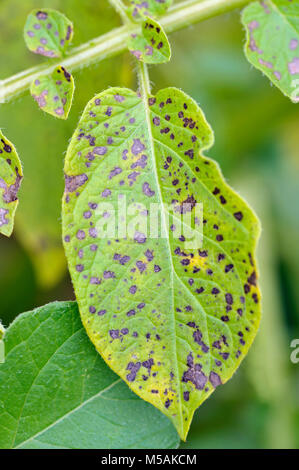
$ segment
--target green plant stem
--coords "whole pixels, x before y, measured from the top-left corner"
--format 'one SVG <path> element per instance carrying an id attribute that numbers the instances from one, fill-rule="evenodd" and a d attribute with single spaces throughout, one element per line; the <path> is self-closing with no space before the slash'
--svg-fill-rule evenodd
<path id="1" fill-rule="evenodd" d="M 138 68 L 138 74 L 139 86 L 140 92 L 143 98 L 146 99 L 151 95 L 150 81 L 149 78 L 148 69 L 146 64 L 140 61 L 139 60 L 137 64 Z"/>
<path id="2" fill-rule="evenodd" d="M 57 65 L 62 65 L 70 72 L 80 69 L 91 64 L 119 54 L 127 49 L 127 41 L 129 34 L 140 32 L 140 25 L 134 25 L 126 24 L 71 50 L 67 57 L 61 60 L 53 60 L 31 68 L 5 79 L 0 81 L 0 103 L 9 101 L 28 89 L 33 81 L 39 76 L 50 74 Z M 163 16 L 159 20 L 166 32 L 170 33 L 187 27 L 193 24 L 249 4 L 253 0 L 186 0 L 170 8 L 168 12 Z"/>

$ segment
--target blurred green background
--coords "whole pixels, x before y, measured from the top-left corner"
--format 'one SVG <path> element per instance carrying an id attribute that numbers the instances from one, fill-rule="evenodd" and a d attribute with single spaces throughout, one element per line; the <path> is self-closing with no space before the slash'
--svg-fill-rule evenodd
<path id="1" fill-rule="evenodd" d="M 263 319 L 259 334 L 248 356 L 235 376 L 225 387 L 221 387 L 196 413 L 185 448 L 299 448 L 299 364 L 290 362 L 291 340 L 299 337 L 299 105 L 293 104 L 247 63 L 243 53 L 244 35 L 240 22 L 239 12 L 233 12 L 186 29 L 171 36 L 173 55 L 171 63 L 149 69 L 154 91 L 165 86 L 177 86 L 195 98 L 203 109 L 215 132 L 216 143 L 208 155 L 219 162 L 226 178 L 250 203 L 260 218 L 263 230 L 258 252 L 263 299 Z M 74 73 L 76 88 L 74 102 L 69 119 L 63 122 L 41 112 L 28 93 L 0 106 L 0 126 L 7 137 L 16 145 L 23 163 L 25 177 L 22 185 L 14 235 L 11 239 L 0 237 L 0 316 L 6 326 L 20 313 L 54 300 L 74 299 L 73 292 L 62 247 L 60 205 L 63 189 L 63 161 L 68 142 L 86 103 L 94 94 L 110 86 L 136 87 L 133 59 L 127 54 Z M 1 79 L 44 60 L 26 50 L 22 34 L 25 18 L 32 8 L 50 7 L 59 9 L 73 21 L 75 27 L 74 46 L 103 33 L 120 24 L 119 18 L 105 0 L 0 0 L 0 41 Z"/>

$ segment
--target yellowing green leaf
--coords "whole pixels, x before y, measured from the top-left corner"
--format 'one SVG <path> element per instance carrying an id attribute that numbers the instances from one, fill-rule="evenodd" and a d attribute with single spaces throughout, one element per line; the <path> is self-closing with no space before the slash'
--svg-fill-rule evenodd
<path id="1" fill-rule="evenodd" d="M 110 367 L 122 377 L 137 394 L 164 412 L 173 422 L 181 437 L 185 439 L 195 410 L 219 385 L 225 383 L 233 374 L 246 354 L 255 336 L 260 321 L 260 298 L 255 261 L 255 249 L 259 231 L 259 221 L 244 201 L 226 184 L 216 163 L 199 153 L 213 144 L 213 134 L 201 110 L 191 98 L 178 89 L 166 88 L 145 100 L 129 89 L 111 88 L 93 98 L 88 104 L 68 148 L 65 165 L 65 193 L 63 201 L 63 234 L 66 253 L 83 323 L 92 341 Z M 149 233 L 148 226 L 135 226 L 136 216 L 150 224 L 152 202 L 159 208 L 162 222 L 161 236 Z M 203 226 L 203 247 L 190 247 L 185 238 L 186 226 L 193 229 L 196 240 Z M 115 219 L 118 232 L 105 236 L 103 228 Z M 179 226 L 180 215 L 189 212 L 192 220 Z M 203 220 L 198 219 L 196 209 L 199 203 L 203 203 Z M 122 232 L 124 215 L 126 219 L 125 228 L 133 227 L 132 234 Z M 123 204 L 129 209 L 125 215 L 122 210 Z M 169 229 L 166 222 L 168 215 L 170 219 Z"/>
<path id="2" fill-rule="evenodd" d="M 267 75 L 270 80 L 287 96 L 291 98 L 295 102 L 299 102 L 299 93 L 298 89 L 299 81 L 299 5 L 298 1 L 283 0 L 265 0 L 262 2 L 254 2 L 247 6 L 243 12 L 242 17 L 242 21 L 246 29 L 247 37 L 247 41 L 245 47 L 245 52 L 248 59 L 253 65 Z"/>
<path id="3" fill-rule="evenodd" d="M 73 37 L 73 26 L 66 16 L 55 10 L 46 8 L 41 10 L 34 10 L 28 15 L 24 30 L 24 37 L 28 49 L 37 54 L 52 58 L 55 57 L 60 57 L 64 54 L 66 49 Z"/>
<path id="4" fill-rule="evenodd" d="M 128 41 L 128 46 L 131 53 L 139 60 L 146 63 L 153 64 L 168 62 L 171 56 L 171 51 L 167 36 L 160 24 L 156 21 L 148 17 L 142 22 L 142 32 L 139 34 L 132 33 Z"/>
<path id="5" fill-rule="evenodd" d="M 87 449 L 144 448 L 168 448 L 177 447 L 179 439 L 177 434 L 164 416 L 148 404 L 137 398 L 128 388 L 106 365 L 97 353 L 88 338 L 81 324 L 76 302 L 55 302 L 19 316 L 8 329 L 4 338 L 6 355 L 5 363 L 0 365 L 0 448 L 44 449 L 71 448 Z"/>
<path id="6" fill-rule="evenodd" d="M 67 119 L 72 102 L 74 90 L 74 81 L 72 76 L 63 66 L 58 66 L 50 76 L 42 76 L 36 79 L 32 84 L 30 90 L 31 94 L 42 110 L 60 119 Z"/>
<path id="7" fill-rule="evenodd" d="M 7 140 L 0 130 L 0 233 L 10 237 L 13 230 L 14 218 L 18 204 L 18 200 L 17 196 L 23 176 L 21 163 L 15 148 L 12 143 Z"/>

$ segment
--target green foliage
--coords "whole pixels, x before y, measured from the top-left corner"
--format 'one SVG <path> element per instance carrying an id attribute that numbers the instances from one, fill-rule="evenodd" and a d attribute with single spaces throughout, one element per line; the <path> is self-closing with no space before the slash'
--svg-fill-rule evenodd
<path id="1" fill-rule="evenodd" d="M 89 336 L 110 367 L 120 375 L 138 395 L 156 406 L 172 420 L 182 438 L 186 437 L 194 411 L 216 388 L 230 378 L 247 352 L 255 336 L 260 320 L 259 294 L 254 256 L 259 230 L 258 221 L 248 206 L 225 182 L 216 163 L 200 154 L 213 143 L 213 134 L 201 110 L 189 96 L 174 88 L 162 89 L 157 95 L 142 98 L 131 90 L 115 88 L 99 94 L 89 102 L 70 143 L 65 162 L 66 189 L 63 204 L 63 233 L 65 249 L 82 319 Z M 203 249 L 192 248 L 186 243 L 178 223 L 185 203 L 189 203 L 195 233 L 199 236 L 201 227 L 195 217 L 195 205 L 203 202 Z M 166 231 L 166 218 L 171 218 L 166 237 L 153 238 L 146 235 L 144 229 L 136 226 L 136 213 L 143 216 L 146 225 L 151 202 L 163 207 L 161 216 Z M 99 232 L 104 225 L 115 218 L 119 227 L 119 201 L 125 198 L 127 205 L 133 204 L 135 212 L 127 214 L 127 226 L 135 227 L 133 235 L 124 239 L 116 236 L 108 239 Z"/>
<path id="2" fill-rule="evenodd" d="M 15 148 L 13 145 L 0 131 L 0 233 L 10 237 L 13 229 L 15 213 L 18 205 L 18 197 L 17 197 L 23 175 L 22 170 L 21 163 Z"/>
<path id="3" fill-rule="evenodd" d="M 127 0 L 130 4 L 129 10 L 133 19 L 135 20 L 139 20 L 145 16 L 157 16 L 161 15 L 166 12 L 169 7 L 172 3 L 172 0 L 148 0 L 144 2 L 137 0 Z"/>
<path id="4" fill-rule="evenodd" d="M 245 47 L 245 52 L 248 59 L 253 65 L 267 75 L 272 82 L 287 96 L 291 98 L 295 102 L 299 102 L 299 94 L 298 90 L 299 78 L 299 3 L 296 1 L 284 0 L 266 0 L 262 2 L 254 2 L 245 8 L 242 15 L 242 21 L 246 29 L 247 35 L 247 41 Z"/>
<path id="5" fill-rule="evenodd" d="M 0 322 L 0 340 L 2 340 L 4 336 L 5 330 L 2 324 L 1 325 L 1 320 Z"/>
<path id="6" fill-rule="evenodd" d="M 74 81 L 72 76 L 63 66 L 57 66 L 50 76 L 42 76 L 33 82 L 30 90 L 31 94 L 42 110 L 52 115 L 61 119 L 67 119 L 72 102 L 74 90 Z"/>
<path id="7" fill-rule="evenodd" d="M 73 36 L 73 26 L 66 16 L 56 10 L 50 9 L 44 9 L 42 10 L 34 10 L 28 15 L 24 29 L 24 36 L 26 44 L 29 50 L 37 54 L 52 58 L 63 56 Z"/>
<path id="8" fill-rule="evenodd" d="M 157 64 L 167 62 L 170 60 L 171 54 L 170 44 L 164 31 L 160 24 L 156 21 L 148 17 L 142 22 L 142 30 L 141 34 L 131 34 L 128 43 L 129 50 L 137 59 L 150 64 Z"/>
<path id="9" fill-rule="evenodd" d="M 0 365 L 0 448 L 45 448 L 49 449 L 60 448 L 171 448 L 178 446 L 178 436 L 166 418 L 152 407 L 136 397 L 126 386 L 105 364 L 88 339 L 80 321 L 76 302 L 56 302 L 19 316 L 8 329 L 5 336 L 6 362 Z"/>

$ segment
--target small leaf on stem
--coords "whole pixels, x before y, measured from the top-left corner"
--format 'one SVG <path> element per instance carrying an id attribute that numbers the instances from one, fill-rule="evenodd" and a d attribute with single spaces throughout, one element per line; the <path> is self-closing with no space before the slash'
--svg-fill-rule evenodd
<path id="1" fill-rule="evenodd" d="M 0 233 L 10 237 L 13 230 L 14 218 L 18 203 L 18 197 L 17 197 L 23 175 L 22 170 L 21 163 L 15 148 L 12 143 L 7 140 L 0 130 Z"/>
<path id="2" fill-rule="evenodd" d="M 142 30 L 141 34 L 131 34 L 131 35 L 128 41 L 128 46 L 130 51 L 137 59 L 149 64 L 156 64 L 168 62 L 171 56 L 171 51 L 168 39 L 163 29 L 159 23 L 148 17 L 142 22 Z"/>
<path id="3" fill-rule="evenodd" d="M 42 76 L 34 81 L 31 86 L 31 94 L 42 110 L 60 119 L 67 119 L 72 102 L 74 90 L 74 81 L 72 76 L 63 66 L 58 66 L 50 76 Z"/>
<path id="4" fill-rule="evenodd" d="M 37 54 L 52 58 L 64 55 L 65 51 L 73 37 L 73 24 L 64 14 L 52 9 L 44 9 L 42 10 L 34 10 L 28 15 L 24 30 L 24 36 L 26 44 L 29 50 Z"/>

